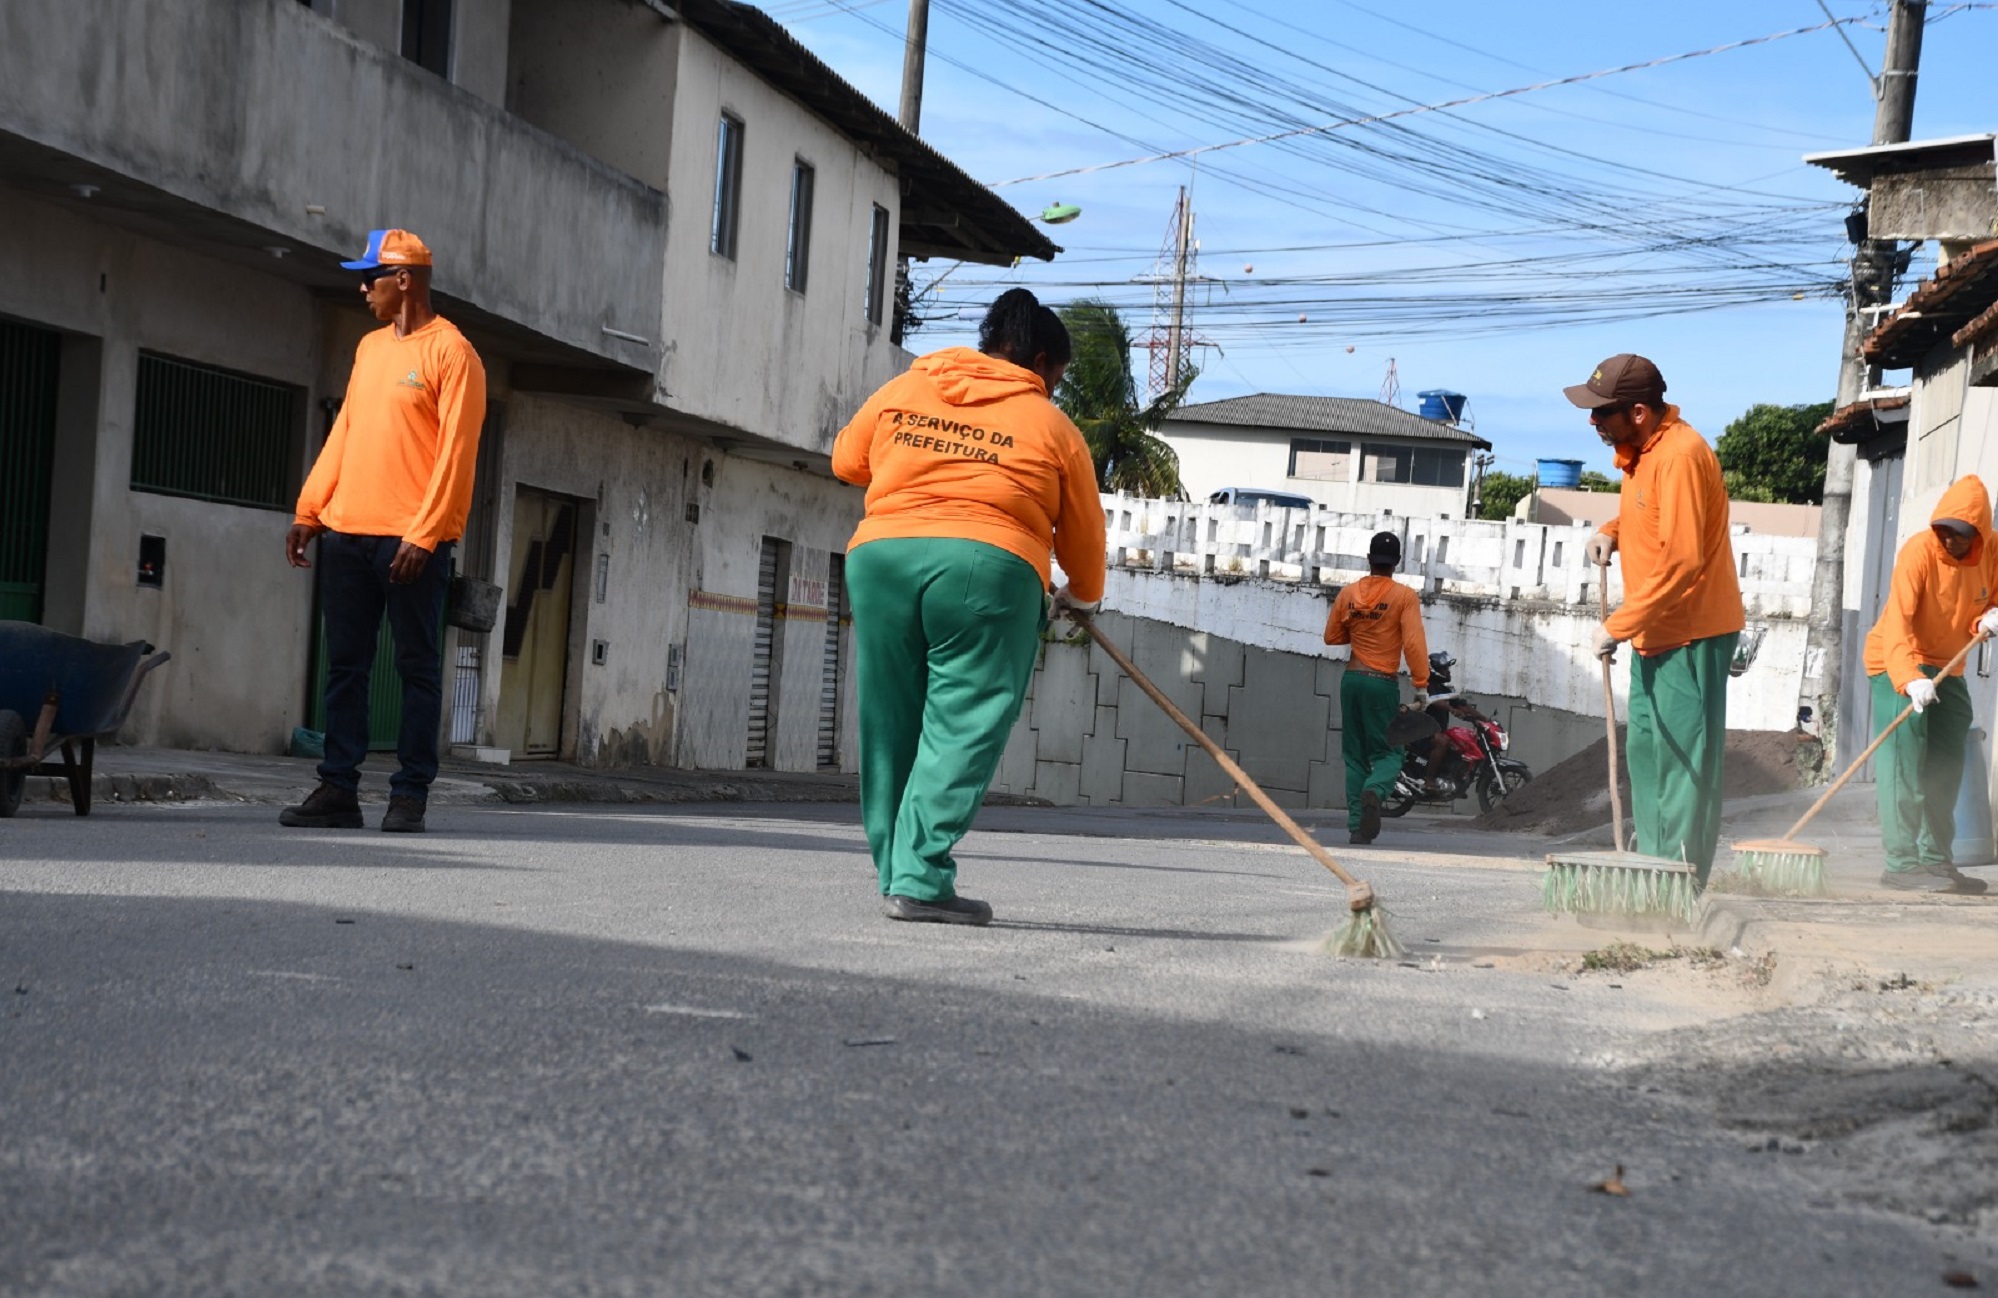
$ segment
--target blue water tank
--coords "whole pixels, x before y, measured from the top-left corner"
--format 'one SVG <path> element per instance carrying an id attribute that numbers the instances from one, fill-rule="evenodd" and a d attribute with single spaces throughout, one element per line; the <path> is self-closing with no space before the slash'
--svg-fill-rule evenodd
<path id="1" fill-rule="evenodd" d="M 1453 424 L 1460 423 L 1467 398 L 1462 394 L 1446 390 L 1424 390 L 1418 394 L 1420 400 L 1419 413 L 1422 418 Z"/>
<path id="2" fill-rule="evenodd" d="M 1537 461 L 1537 473 L 1539 486 L 1547 488 L 1573 488 L 1580 484 L 1583 461 L 1575 459 L 1564 459 L 1542 458 Z"/>

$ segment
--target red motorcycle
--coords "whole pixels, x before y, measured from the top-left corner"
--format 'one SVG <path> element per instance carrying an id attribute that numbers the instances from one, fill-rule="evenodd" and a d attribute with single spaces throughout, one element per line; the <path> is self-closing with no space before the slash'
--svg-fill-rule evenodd
<path id="1" fill-rule="evenodd" d="M 1437 729 L 1421 722 L 1415 729 L 1428 731 L 1406 742 L 1406 756 L 1395 786 L 1381 807 L 1383 816 L 1403 816 L 1413 805 L 1449 806 L 1475 792 L 1481 809 L 1486 812 L 1533 777 L 1525 763 L 1506 756 L 1510 740 L 1502 724 L 1478 711 L 1471 699 L 1450 690 L 1450 671 L 1456 660 L 1444 651 L 1430 655 L 1430 686 L 1433 692 L 1425 712 Z M 1419 714 L 1410 712 L 1405 715 L 1419 720 Z"/>

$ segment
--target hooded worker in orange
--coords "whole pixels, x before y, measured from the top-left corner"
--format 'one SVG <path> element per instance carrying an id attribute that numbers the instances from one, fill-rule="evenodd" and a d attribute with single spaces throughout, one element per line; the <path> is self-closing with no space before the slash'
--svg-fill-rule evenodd
<path id="1" fill-rule="evenodd" d="M 1939 672 L 1974 637 L 1998 634 L 1998 551 L 1987 489 L 1978 477 L 1969 474 L 1948 487 L 1935 508 L 1929 526 L 1906 541 L 1898 553 L 1888 596 L 1865 644 L 1865 666 L 1870 682 L 1876 734 L 1910 705 L 1915 713 L 1883 741 L 1874 758 L 1885 864 L 1881 884 L 1898 890 L 1982 894 L 1987 882 L 1962 874 L 1953 863 L 1954 814 L 1964 766 L 1966 738 L 1972 721 L 1972 703 L 1959 666 L 1944 677 Z"/>
<path id="2" fill-rule="evenodd" d="M 1060 318 L 1021 288 L 995 300 L 980 328 L 980 349 L 950 348 L 922 357 L 868 400 L 835 440 L 832 468 L 842 480 L 867 487 L 865 516 L 850 542 L 845 570 L 856 641 L 862 815 L 887 915 L 896 920 L 979 925 L 990 921 L 991 906 L 957 894 L 953 847 L 968 830 L 999 762 L 1031 676 L 1043 624 L 1053 555 L 1069 580 L 1053 597 L 1056 609 L 1095 610 L 1105 581 L 1105 520 L 1093 464 L 1082 435 L 1051 399 L 1071 356 L 1070 338 Z"/>
<path id="3" fill-rule="evenodd" d="M 1745 617 L 1729 532 L 1729 503 L 1717 455 L 1702 435 L 1681 419 L 1679 407 L 1664 400 L 1666 382 L 1657 367 L 1642 355 L 1620 354 L 1601 362 L 1587 382 L 1563 390 L 1573 404 L 1583 409 L 1623 473 L 1618 515 L 1589 540 L 1587 556 L 1605 572 L 1612 556 L 1621 560 L 1625 599 L 1597 630 L 1596 654 L 1609 659 L 1622 641 L 1632 643 L 1626 751 L 1638 852 L 1688 863 L 1704 887 L 1718 847 L 1726 729 L 1726 687 Z"/>

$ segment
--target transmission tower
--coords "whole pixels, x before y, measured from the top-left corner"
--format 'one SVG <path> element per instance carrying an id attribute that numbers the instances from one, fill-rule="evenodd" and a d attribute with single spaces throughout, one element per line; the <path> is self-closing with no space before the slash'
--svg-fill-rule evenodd
<path id="1" fill-rule="evenodd" d="M 1382 403 L 1399 407 L 1400 390 L 1397 365 L 1394 358 L 1390 358 L 1380 391 L 1379 399 Z"/>
<path id="2" fill-rule="evenodd" d="M 1194 236 L 1194 217 L 1187 189 L 1182 185 L 1166 238 L 1150 273 L 1138 277 L 1138 282 L 1154 285 L 1154 310 L 1150 335 L 1141 345 L 1149 351 L 1147 399 L 1155 399 L 1184 377 L 1190 367 L 1189 352 L 1193 347 L 1209 345 L 1192 333 L 1190 325 L 1191 303 L 1187 294 L 1188 284 L 1202 281 L 1197 269 L 1198 246 Z"/>

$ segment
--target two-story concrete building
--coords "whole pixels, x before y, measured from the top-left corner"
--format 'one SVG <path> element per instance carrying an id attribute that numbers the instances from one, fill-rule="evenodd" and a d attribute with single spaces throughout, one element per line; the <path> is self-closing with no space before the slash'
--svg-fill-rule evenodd
<path id="1" fill-rule="evenodd" d="M 1380 401 L 1348 398 L 1258 394 L 1179 407 L 1163 422 L 1158 435 L 1177 451 L 1183 485 L 1191 499 L 1204 499 L 1225 488 L 1257 488 L 1305 496 L 1317 504 L 1347 512 L 1462 517 L 1466 513 L 1472 453 L 1490 449 L 1490 443 L 1448 419 L 1425 418 Z"/>
<path id="2" fill-rule="evenodd" d="M 797 769 L 850 765 L 851 702 L 839 564 L 860 495 L 829 476 L 830 438 L 866 395 L 910 359 L 890 338 L 897 256 L 938 256 L 1002 264 L 1058 251 L 1030 222 L 896 123 L 756 8 L 720 0 L 209 0 L 10 0 L 0 44 L 0 613 L 104 640 L 148 639 L 175 654 L 142 695 L 129 738 L 187 746 L 276 752 L 316 711 L 316 610 L 312 578 L 285 566 L 279 544 L 297 488 L 337 410 L 357 339 L 375 325 L 339 262 L 380 225 L 413 228 L 435 249 L 437 299 L 485 358 L 490 394 L 474 511 L 458 556 L 460 571 L 504 586 L 506 610 L 494 632 L 447 638 L 448 740 L 531 756 Z M 378 670 L 379 733 L 390 742 L 397 694 L 386 660 Z"/>

